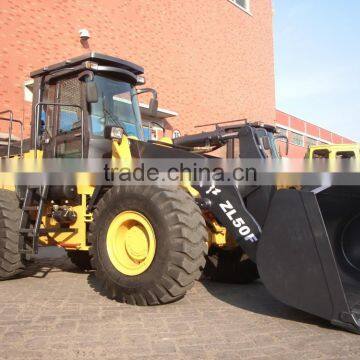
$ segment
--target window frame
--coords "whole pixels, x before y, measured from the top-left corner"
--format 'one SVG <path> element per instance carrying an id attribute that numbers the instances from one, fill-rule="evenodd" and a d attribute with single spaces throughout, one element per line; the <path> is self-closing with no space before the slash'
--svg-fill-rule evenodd
<path id="1" fill-rule="evenodd" d="M 245 7 L 239 4 L 238 4 L 236 0 L 227 0 L 235 6 L 242 10 L 248 14 L 252 16 L 250 1 L 251 3 L 251 0 L 244 0 L 245 4 L 246 4 Z"/>

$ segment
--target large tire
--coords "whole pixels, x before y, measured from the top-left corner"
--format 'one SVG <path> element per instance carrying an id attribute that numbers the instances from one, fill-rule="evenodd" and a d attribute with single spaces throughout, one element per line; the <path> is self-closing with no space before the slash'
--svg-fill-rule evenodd
<path id="1" fill-rule="evenodd" d="M 169 303 L 182 298 L 200 276 L 206 261 L 205 256 L 207 252 L 207 234 L 205 222 L 200 210 L 190 195 L 182 189 L 171 187 L 145 186 L 127 186 L 114 187 L 105 193 L 97 205 L 89 231 L 89 240 L 92 245 L 90 251 L 92 263 L 97 278 L 100 283 L 99 290 L 102 294 L 118 301 L 140 305 L 153 305 Z M 107 234 L 110 224 L 117 215 L 129 211 L 140 213 L 147 218 L 153 228 L 156 240 L 156 249 L 154 257 L 149 267 L 141 274 L 130 276 L 118 271 L 111 261 L 107 249 Z"/>
<path id="2" fill-rule="evenodd" d="M 19 249 L 19 230 L 21 214 L 21 210 L 19 207 L 19 202 L 16 193 L 8 190 L 1 189 L 0 192 L 0 280 L 4 280 L 12 278 L 21 273 L 25 268 L 26 258 L 25 260 L 25 255 L 20 254 Z"/>
<path id="3" fill-rule="evenodd" d="M 228 250 L 216 248 L 212 248 L 207 259 L 204 275 L 214 281 L 226 283 L 241 284 L 248 284 L 258 279 L 259 275 L 256 264 L 245 255 L 241 248 L 237 248 L 232 250 Z"/>
<path id="4" fill-rule="evenodd" d="M 77 266 L 80 270 L 85 271 L 92 270 L 91 262 L 90 259 L 90 255 L 88 251 L 72 250 L 67 250 L 67 255 L 72 263 Z"/>

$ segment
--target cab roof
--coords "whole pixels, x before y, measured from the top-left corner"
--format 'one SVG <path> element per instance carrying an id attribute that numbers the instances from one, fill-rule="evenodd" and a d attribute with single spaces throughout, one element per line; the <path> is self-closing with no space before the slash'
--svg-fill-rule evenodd
<path id="1" fill-rule="evenodd" d="M 346 144 L 330 144 L 316 145 L 310 146 L 310 149 L 313 150 L 339 150 L 344 149 L 345 151 L 351 149 L 353 149 L 360 150 L 360 144 L 354 143 L 350 143 Z"/>
<path id="2" fill-rule="evenodd" d="M 84 62 L 89 61 L 97 63 L 98 65 L 111 66 L 121 68 L 126 70 L 136 75 L 140 75 L 144 73 L 144 69 L 141 67 L 133 63 L 119 58 L 106 55 L 100 53 L 92 52 L 76 57 L 48 66 L 42 68 L 37 70 L 30 73 L 30 77 L 34 78 L 47 75 L 54 72 L 74 66 L 80 65 Z"/>

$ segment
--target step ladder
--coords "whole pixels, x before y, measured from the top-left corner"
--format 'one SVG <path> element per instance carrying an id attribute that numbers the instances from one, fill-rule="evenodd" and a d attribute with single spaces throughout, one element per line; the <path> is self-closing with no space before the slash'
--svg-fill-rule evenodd
<path id="1" fill-rule="evenodd" d="M 49 185 L 45 185 L 43 186 L 27 186 L 24 200 L 22 208 L 22 213 L 20 223 L 20 227 L 19 231 L 21 240 L 20 243 L 20 253 L 27 254 L 38 254 L 38 240 L 40 233 L 41 219 L 42 219 L 44 204 L 47 198 Z M 36 212 L 35 220 L 30 217 L 30 212 Z"/>
<path id="2" fill-rule="evenodd" d="M 49 185 L 45 185 L 43 186 L 27 186 L 24 200 L 22 208 L 22 212 L 19 231 L 20 235 L 19 251 L 23 254 L 30 255 L 37 254 L 39 246 L 39 236 L 46 235 L 50 233 L 76 233 L 79 231 L 75 228 L 52 227 L 40 229 L 44 210 L 44 206 L 48 196 L 49 190 Z M 36 212 L 35 218 L 30 216 L 30 212 Z"/>

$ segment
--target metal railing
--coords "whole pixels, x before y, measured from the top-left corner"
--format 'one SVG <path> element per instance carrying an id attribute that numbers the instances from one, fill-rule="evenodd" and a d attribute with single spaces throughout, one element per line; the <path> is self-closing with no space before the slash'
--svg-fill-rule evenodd
<path id="1" fill-rule="evenodd" d="M 0 117 L 0 121 L 1 120 L 9 122 L 8 135 L 7 156 L 10 157 L 11 151 L 11 141 L 12 137 L 13 123 L 18 123 L 20 126 L 20 155 L 22 158 L 23 154 L 23 125 L 22 121 L 15 119 L 14 120 L 13 111 L 11 110 L 0 111 L 0 115 L 9 114 L 9 118 L 4 117 Z"/>
<path id="2" fill-rule="evenodd" d="M 39 108 L 45 105 L 48 106 L 73 107 L 80 109 L 81 113 L 81 158 L 85 157 L 84 156 L 84 113 L 83 109 L 80 105 L 74 104 L 70 104 L 51 102 L 38 102 L 35 107 L 35 129 L 34 140 L 35 158 L 37 158 L 37 145 L 39 133 L 40 113 Z"/>

